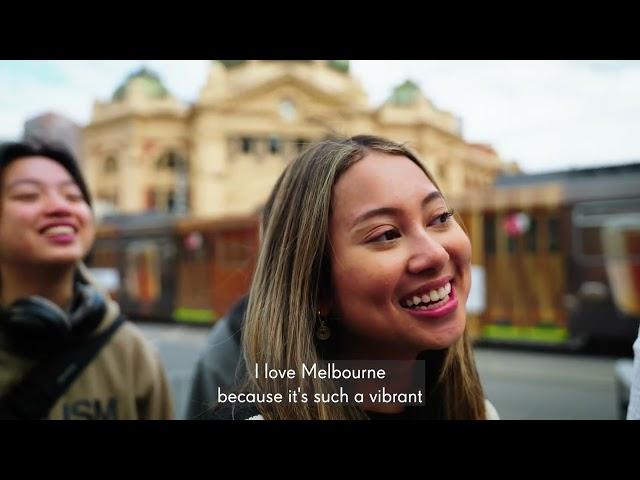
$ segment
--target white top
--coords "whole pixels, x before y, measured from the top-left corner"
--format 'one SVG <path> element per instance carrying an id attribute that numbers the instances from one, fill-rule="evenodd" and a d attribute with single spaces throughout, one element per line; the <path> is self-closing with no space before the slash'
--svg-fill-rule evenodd
<path id="1" fill-rule="evenodd" d="M 485 399 L 486 416 L 486 420 L 500 420 L 500 418 L 497 411 L 493 405 L 489 400 Z M 264 420 L 264 417 L 260 414 L 247 418 L 247 420 Z"/>
<path id="2" fill-rule="evenodd" d="M 633 344 L 634 356 L 632 380 L 627 415 L 627 420 L 640 420 L 640 329 L 639 332 L 639 336 Z"/>
<path id="3" fill-rule="evenodd" d="M 486 419 L 487 420 L 500 420 L 500 418 L 498 413 L 496 409 L 493 405 L 489 400 L 485 399 Z"/>

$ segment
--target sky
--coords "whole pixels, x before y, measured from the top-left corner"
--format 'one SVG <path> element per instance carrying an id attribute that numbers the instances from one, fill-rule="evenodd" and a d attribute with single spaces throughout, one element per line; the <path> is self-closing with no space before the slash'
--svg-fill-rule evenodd
<path id="1" fill-rule="evenodd" d="M 467 61 L 351 60 L 351 72 L 361 83 L 368 95 L 372 107 L 379 107 L 391 94 L 393 87 L 409 79 L 416 83 L 437 108 L 450 112 L 461 119 L 463 137 L 467 142 L 491 144 L 505 161 L 517 161 L 524 171 L 530 173 L 640 161 L 640 61 L 543 61 L 471 60 Z M 81 125 L 88 124 L 94 100 L 106 101 L 127 75 L 144 64 L 158 73 L 171 93 L 184 102 L 194 102 L 207 77 L 210 60 L 84 60 L 0 61 L 0 140 L 12 140 L 21 137 L 24 121 L 38 114 L 51 111 L 64 115 Z"/>

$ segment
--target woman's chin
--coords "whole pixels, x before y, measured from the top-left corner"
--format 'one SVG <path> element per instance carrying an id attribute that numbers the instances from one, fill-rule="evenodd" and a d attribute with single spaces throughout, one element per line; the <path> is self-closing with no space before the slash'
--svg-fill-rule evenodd
<path id="1" fill-rule="evenodd" d="M 83 257 L 77 254 L 60 254 L 56 255 L 51 255 L 43 256 L 35 262 L 45 267 L 61 267 L 59 268 L 68 267 L 73 267 L 78 264 L 78 262 L 82 260 Z"/>
<path id="2" fill-rule="evenodd" d="M 429 332 L 425 332 L 422 343 L 422 350 L 435 350 L 448 348 L 457 342 L 464 334 L 466 323 L 466 319 L 463 314 L 462 318 L 456 318 L 447 324 L 440 327 Z"/>

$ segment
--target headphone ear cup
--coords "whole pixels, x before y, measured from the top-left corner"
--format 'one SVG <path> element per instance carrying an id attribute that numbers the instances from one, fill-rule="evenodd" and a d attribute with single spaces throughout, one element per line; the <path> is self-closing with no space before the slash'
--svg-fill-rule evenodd
<path id="1" fill-rule="evenodd" d="M 76 293 L 71 314 L 66 313 L 59 306 L 45 298 L 37 296 L 32 296 L 18 299 L 7 308 L 0 310 L 2 325 L 6 332 L 12 348 L 15 352 L 29 356 L 43 356 L 54 352 L 91 334 L 101 322 L 105 314 L 107 306 L 102 294 L 90 285 L 80 283 L 76 285 Z"/>
<path id="2" fill-rule="evenodd" d="M 106 312 L 106 303 L 101 293 L 90 285 L 80 283 L 77 284 L 78 304 L 71 314 L 70 321 L 73 337 L 79 337 L 88 336 L 96 329 L 101 322 Z"/>
<path id="3" fill-rule="evenodd" d="M 48 352 L 67 338 L 71 332 L 72 326 L 66 313 L 54 303 L 42 297 L 32 296 L 19 299 L 2 311 L 3 323 L 13 348 L 21 353 L 30 355 Z"/>

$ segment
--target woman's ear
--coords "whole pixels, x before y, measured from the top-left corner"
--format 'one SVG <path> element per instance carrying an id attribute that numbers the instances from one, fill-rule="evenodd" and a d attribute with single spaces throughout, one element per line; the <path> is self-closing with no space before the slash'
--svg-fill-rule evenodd
<path id="1" fill-rule="evenodd" d="M 317 303 L 317 307 L 321 316 L 325 318 L 329 315 L 332 309 L 333 305 L 331 289 L 327 282 L 324 282 L 320 287 L 318 294 Z"/>

